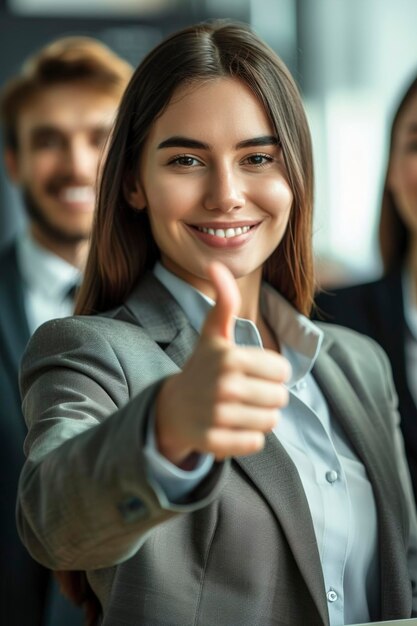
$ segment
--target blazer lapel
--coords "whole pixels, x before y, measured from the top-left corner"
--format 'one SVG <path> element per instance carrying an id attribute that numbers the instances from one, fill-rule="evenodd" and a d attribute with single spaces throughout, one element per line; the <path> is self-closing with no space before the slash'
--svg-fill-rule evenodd
<path id="1" fill-rule="evenodd" d="M 234 460 L 242 469 L 265 497 L 275 514 L 284 532 L 299 569 L 304 578 L 324 624 L 329 624 L 328 612 L 325 595 L 325 587 L 315 534 L 306 497 L 296 467 L 275 435 L 271 433 L 267 436 L 265 448 L 258 454 L 245 457 L 238 457 Z"/>
<path id="2" fill-rule="evenodd" d="M 399 525 L 392 513 L 393 504 L 399 513 L 403 508 L 401 500 L 398 496 L 401 489 L 390 453 L 392 449 L 387 447 L 381 432 L 386 431 L 382 422 L 378 423 L 378 417 L 375 413 L 377 408 L 372 408 L 373 420 L 369 417 L 342 368 L 343 356 L 336 347 L 328 352 L 324 345 L 315 364 L 313 372 L 328 402 L 332 413 L 343 427 L 354 449 L 364 465 L 373 489 L 378 512 L 381 580 L 382 619 L 393 619 L 402 617 L 407 603 L 404 581 L 408 577 L 405 571 L 405 578 L 398 575 L 398 563 L 394 555 L 401 555 L 404 551 L 403 537 L 399 531 Z"/>
<path id="3" fill-rule="evenodd" d="M 168 356 L 181 368 L 190 356 L 195 345 L 198 340 L 198 334 L 191 325 L 182 309 L 171 295 L 152 273 L 148 273 L 138 284 L 126 302 L 126 307 L 146 330 L 152 339 L 160 345 Z"/>

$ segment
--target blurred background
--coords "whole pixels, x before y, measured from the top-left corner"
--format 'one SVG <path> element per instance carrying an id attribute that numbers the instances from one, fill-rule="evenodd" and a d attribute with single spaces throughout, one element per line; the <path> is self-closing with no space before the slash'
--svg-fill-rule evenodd
<path id="1" fill-rule="evenodd" d="M 417 2 L 413 0 L 0 0 L 0 84 L 17 72 L 22 63 L 33 51 L 59 36 L 80 34 L 97 37 L 135 65 L 162 37 L 186 25 L 208 18 L 228 17 L 249 23 L 275 50 L 287 64 L 301 89 L 312 131 L 316 172 L 316 188 L 314 242 L 319 272 L 326 285 L 356 282 L 377 276 L 381 271 L 376 242 L 376 218 L 383 179 L 387 146 L 387 130 L 392 112 L 406 84 L 417 71 Z M 13 236 L 24 222 L 19 196 L 9 184 L 1 166 L 0 171 L 0 245 Z"/>

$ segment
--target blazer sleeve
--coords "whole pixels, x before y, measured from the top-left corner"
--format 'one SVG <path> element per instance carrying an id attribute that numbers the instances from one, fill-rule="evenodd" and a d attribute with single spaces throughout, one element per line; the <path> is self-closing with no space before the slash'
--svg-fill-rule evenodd
<path id="1" fill-rule="evenodd" d="M 48 322 L 37 331 L 30 342 L 22 363 L 21 376 L 22 407 L 29 430 L 25 445 L 27 459 L 20 478 L 17 508 L 17 523 L 21 539 L 35 559 L 51 569 L 86 570 L 108 567 L 128 559 L 136 552 L 156 525 L 168 521 L 172 516 L 202 508 L 217 496 L 228 464 L 216 464 L 210 474 L 193 492 L 184 504 L 176 505 L 169 502 L 160 488 L 148 478 L 143 450 L 146 419 L 162 380 L 177 370 L 176 366 L 140 327 L 113 320 L 80 317 Z"/>

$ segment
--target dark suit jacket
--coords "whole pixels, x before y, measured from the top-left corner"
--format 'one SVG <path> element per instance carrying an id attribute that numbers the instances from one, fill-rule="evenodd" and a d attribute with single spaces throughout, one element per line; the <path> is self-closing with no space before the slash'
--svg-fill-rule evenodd
<path id="1" fill-rule="evenodd" d="M 80 623 L 80 614 L 57 596 L 56 589 L 52 594 L 50 572 L 31 558 L 18 536 L 15 519 L 15 508 L 18 478 L 24 461 L 23 446 L 27 430 L 22 416 L 20 394 L 18 384 L 18 371 L 20 360 L 29 337 L 29 330 L 24 307 L 22 279 L 18 269 L 15 245 L 10 245 L 0 252 L 0 454 L 0 623 L 9 626 L 43 626 L 49 622 L 47 617 L 53 603 L 61 620 L 59 625 Z M 71 620 L 66 622 L 66 612 Z"/>
<path id="2" fill-rule="evenodd" d="M 52 568 L 84 570 L 104 609 L 103 626 L 143 625 L 154 626 L 328 626 L 326 595 L 318 550 L 308 504 L 296 468 L 274 434 L 268 436 L 265 449 L 258 454 L 219 463 L 183 504 L 169 502 L 157 484 L 149 480 L 143 450 L 146 419 L 163 378 L 178 371 L 189 357 L 198 338 L 180 307 L 152 275 L 146 276 L 123 305 L 106 316 L 69 318 L 48 323 L 35 333 L 24 359 L 21 381 L 25 416 L 30 430 L 26 450 L 29 455 L 21 476 L 18 521 L 21 536 L 35 558 Z M 388 361 L 376 343 L 349 330 L 323 325 L 325 340 L 313 372 L 335 415 L 365 466 L 374 491 L 379 520 L 380 580 L 381 607 L 374 619 L 406 618 L 417 614 L 416 582 L 417 527 L 408 472 L 403 452 Z"/>
<path id="3" fill-rule="evenodd" d="M 401 270 L 397 269 L 379 280 L 370 283 L 334 290 L 319 294 L 316 299 L 319 310 L 315 313 L 318 319 L 346 326 L 372 337 L 381 345 L 390 359 L 394 381 L 399 401 L 399 411 L 401 418 L 401 423 L 415 496 L 417 502 L 417 408 L 410 391 L 407 379 L 405 356 L 405 344 L 406 328 L 404 316 L 401 277 Z"/>

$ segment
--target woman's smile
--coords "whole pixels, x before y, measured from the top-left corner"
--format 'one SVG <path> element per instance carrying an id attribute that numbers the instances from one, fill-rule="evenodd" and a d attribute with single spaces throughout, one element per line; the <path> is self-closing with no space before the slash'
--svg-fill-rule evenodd
<path id="1" fill-rule="evenodd" d="M 223 248 L 233 248 L 245 245 L 255 233 L 261 222 L 259 221 L 250 223 L 244 222 L 237 222 L 236 224 L 226 223 L 210 223 L 202 225 L 185 224 L 186 228 L 190 229 L 192 234 L 208 246 Z"/>

